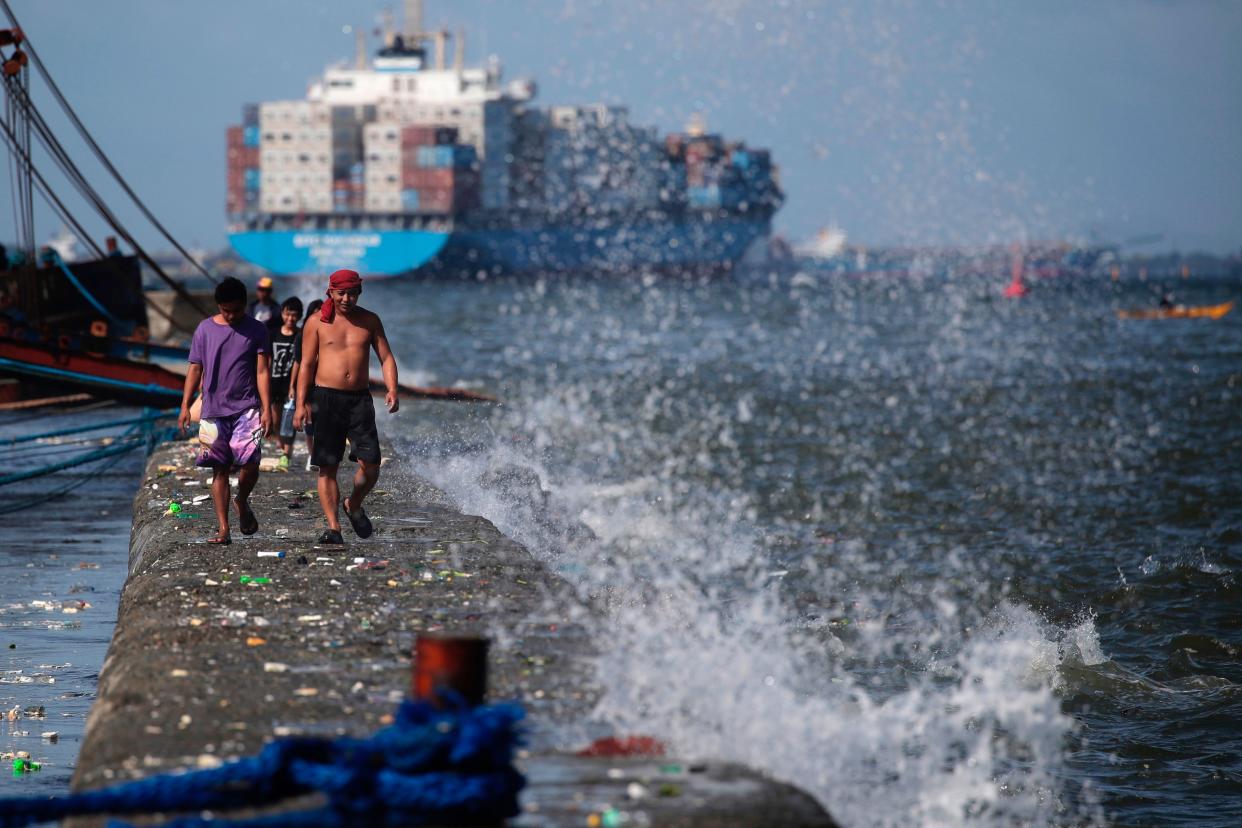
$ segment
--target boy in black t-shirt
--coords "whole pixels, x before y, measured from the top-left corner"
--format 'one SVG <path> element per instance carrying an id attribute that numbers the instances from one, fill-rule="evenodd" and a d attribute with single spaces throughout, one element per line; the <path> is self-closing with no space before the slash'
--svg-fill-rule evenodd
<path id="1" fill-rule="evenodd" d="M 271 390 L 272 422 L 276 425 L 277 439 L 282 452 L 277 468 L 282 471 L 288 470 L 293 448 L 293 438 L 279 434 L 279 425 L 282 419 L 282 410 L 287 400 L 292 399 L 291 376 L 296 359 L 294 342 L 299 338 L 298 323 L 302 315 L 302 302 L 293 296 L 283 303 L 280 311 L 281 325 L 270 329 L 270 337 L 272 350 L 271 369 Z"/>
<path id="2" fill-rule="evenodd" d="M 300 327 L 294 341 L 294 364 L 291 376 L 290 394 L 296 394 L 298 375 L 300 371 L 301 361 L 302 337 L 303 331 Z M 309 455 L 313 453 L 314 431 L 313 423 L 307 423 L 304 428 L 307 443 L 308 457 L 306 464 L 306 470 L 311 471 L 313 467 Z M 324 300 L 315 299 L 307 306 L 303 322 L 319 311 Z"/>

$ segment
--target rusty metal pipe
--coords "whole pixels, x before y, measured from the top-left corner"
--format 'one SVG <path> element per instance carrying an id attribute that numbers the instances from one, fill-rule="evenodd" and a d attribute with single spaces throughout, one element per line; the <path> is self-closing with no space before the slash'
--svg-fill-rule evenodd
<path id="1" fill-rule="evenodd" d="M 412 684 L 412 695 L 417 700 L 429 702 L 439 707 L 442 703 L 441 691 L 448 690 L 460 696 L 471 706 L 481 705 L 486 698 L 488 640 L 481 637 L 420 635 L 415 642 Z"/>

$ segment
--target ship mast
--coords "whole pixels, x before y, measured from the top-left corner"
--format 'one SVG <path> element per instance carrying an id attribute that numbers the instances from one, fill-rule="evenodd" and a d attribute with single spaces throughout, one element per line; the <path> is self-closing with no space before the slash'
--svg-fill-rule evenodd
<path id="1" fill-rule="evenodd" d="M 424 38 L 423 23 L 423 0 L 405 0 L 404 36 L 407 44 L 412 45 L 421 43 Z"/>

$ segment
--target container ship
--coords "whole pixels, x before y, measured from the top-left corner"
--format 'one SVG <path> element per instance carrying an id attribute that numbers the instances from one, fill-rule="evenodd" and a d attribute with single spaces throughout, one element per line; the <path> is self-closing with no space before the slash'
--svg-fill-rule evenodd
<path id="1" fill-rule="evenodd" d="M 769 152 L 707 133 L 699 122 L 680 134 L 660 135 L 656 129 L 632 123 L 624 106 L 536 106 L 533 81 L 504 81 L 498 60 L 471 69 L 464 65 L 464 32 L 424 31 L 422 2 L 406 0 L 403 32 L 385 25 L 382 48 L 368 61 L 364 34 L 360 32 L 354 64 L 333 66 L 310 84 L 305 99 L 244 105 L 241 123 L 227 128 L 229 240 L 240 257 L 277 275 L 314 275 L 346 267 L 375 277 L 436 273 L 729 267 L 768 232 L 783 198 Z"/>

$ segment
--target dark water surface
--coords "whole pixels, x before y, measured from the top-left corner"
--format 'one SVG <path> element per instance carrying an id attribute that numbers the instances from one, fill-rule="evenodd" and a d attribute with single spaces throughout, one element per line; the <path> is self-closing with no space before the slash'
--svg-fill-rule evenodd
<path id="1" fill-rule="evenodd" d="M 1242 585 L 1242 310 L 1219 320 L 1120 321 L 1115 309 L 1155 305 L 1161 285 L 1041 283 L 1021 301 L 1000 299 L 1004 280 L 839 282 L 814 273 L 733 275 L 721 281 L 520 279 L 424 284 L 368 283 L 362 303 L 381 311 L 408 382 L 481 386 L 501 396 L 504 406 L 411 403 L 379 424 L 408 448 L 413 467 L 534 551 L 609 612 L 595 623 L 608 695 L 597 715 L 625 731 L 658 734 L 679 751 L 739 759 L 810 789 L 845 825 L 1234 825 L 1242 823 L 1242 666 Z M 68 663 L 52 686 L 0 684 L 0 701 L 46 698 L 61 745 L 5 735 L 5 744 L 64 751 L 53 717 L 85 704 L 54 698 L 73 669 L 89 691 L 108 631 L 85 624 L 114 616 L 136 469 L 55 509 L 89 523 L 57 525 L 55 546 L 32 520 L 8 525 L 0 558 L 0 631 L 18 643 L 4 670 Z M 97 588 L 86 614 L 63 616 L 29 609 L 31 599 L 61 599 L 78 580 Z M 1236 282 L 1190 279 L 1171 285 L 1186 304 L 1213 303 L 1242 294 Z M 44 621 L 83 620 L 82 630 L 46 629 Z M 104 569 L 76 571 L 88 547 Z"/>
<path id="2" fill-rule="evenodd" d="M 738 276 L 723 282 L 532 280 L 449 286 L 383 286 L 371 291 L 372 305 L 413 309 L 390 326 L 400 359 L 436 382 L 473 381 L 499 392 L 507 407 L 486 412 L 425 405 L 400 415 L 427 475 L 615 608 L 597 634 L 608 646 L 599 666 L 611 689 L 600 715 L 630 730 L 663 734 L 682 750 L 732 756 L 811 789 L 847 825 L 1025 824 L 1232 825 L 1242 823 L 1242 678 L 1238 572 L 1242 550 L 1242 311 L 1220 320 L 1121 321 L 1117 308 L 1153 306 L 1164 288 L 1191 305 L 1239 297 L 1237 283 L 1191 279 L 1171 284 L 1041 283 L 1022 301 L 999 298 L 1004 280 L 847 282 L 804 273 Z M 514 467 L 536 471 L 548 495 L 536 493 Z M 596 538 L 586 542 L 569 530 L 580 521 Z"/>
<path id="3" fill-rule="evenodd" d="M 126 568 L 132 503 L 144 461 L 140 452 L 0 489 L 0 506 L 54 492 L 80 480 L 83 484 L 65 496 L 1 517 L 0 530 L 0 714 L 19 708 L 20 715 L 14 722 L 0 715 L 0 755 L 6 757 L 0 773 L 0 796 L 51 793 L 67 789 L 81 744 L 87 712 L 95 697 L 98 675 L 111 636 Z M 111 406 L 74 413 L 55 409 L 0 414 L 0 435 L 9 438 L 136 416 L 139 411 Z M 1 449 L 7 473 L 63 461 L 98 447 L 96 439 L 111 432 L 74 436 L 68 445 L 27 444 Z M 37 773 L 13 774 L 10 755 L 23 750 L 43 766 Z M 43 718 L 26 714 L 28 709 L 43 707 Z"/>

